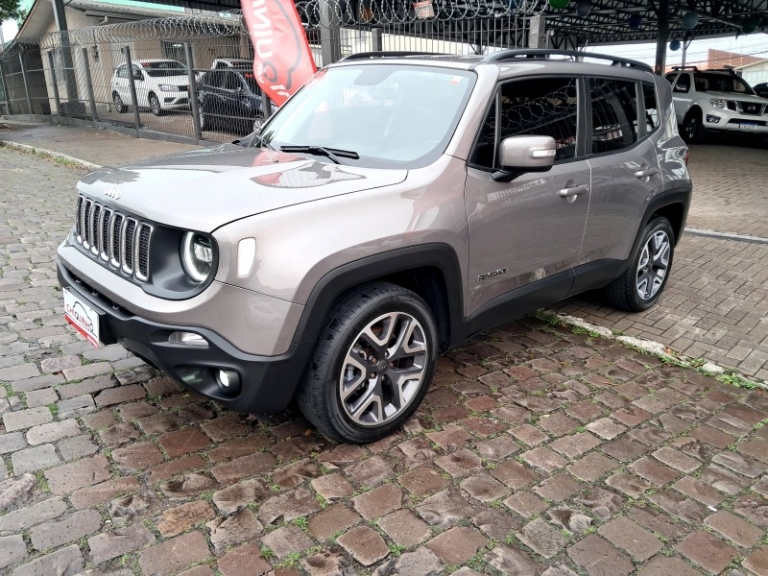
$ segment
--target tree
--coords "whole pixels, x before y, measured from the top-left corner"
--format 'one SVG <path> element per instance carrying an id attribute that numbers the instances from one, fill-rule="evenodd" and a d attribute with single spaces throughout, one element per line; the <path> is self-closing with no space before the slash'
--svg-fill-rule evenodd
<path id="1" fill-rule="evenodd" d="M 21 18 L 22 12 L 20 5 L 20 0 L 0 0 L 0 23 L 7 21 Z"/>

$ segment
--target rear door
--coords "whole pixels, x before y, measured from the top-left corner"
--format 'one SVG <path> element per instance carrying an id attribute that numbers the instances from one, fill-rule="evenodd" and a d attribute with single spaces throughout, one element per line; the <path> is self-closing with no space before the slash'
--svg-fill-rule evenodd
<path id="1" fill-rule="evenodd" d="M 512 290 L 535 285 L 548 287 L 537 291 L 545 303 L 564 297 L 570 288 L 573 275 L 570 271 L 578 262 L 588 211 L 590 175 L 587 161 L 580 157 L 579 138 L 579 79 L 575 77 L 538 77 L 503 82 L 482 127 L 469 164 L 465 196 L 470 240 L 467 315 L 471 315 L 484 305 L 499 297 L 510 298 Z M 536 135 L 553 136 L 557 145 L 555 165 L 550 171 L 522 174 L 510 182 L 495 182 L 492 177 L 501 140 L 515 135 Z"/>
<path id="2" fill-rule="evenodd" d="M 656 92 L 654 83 L 612 78 L 588 78 L 589 129 L 588 133 L 589 163 L 592 173 L 590 208 L 582 252 L 582 262 L 613 261 L 618 265 L 629 257 L 648 200 L 662 190 L 662 178 L 659 168 L 659 159 L 655 142 L 660 131 Z"/>

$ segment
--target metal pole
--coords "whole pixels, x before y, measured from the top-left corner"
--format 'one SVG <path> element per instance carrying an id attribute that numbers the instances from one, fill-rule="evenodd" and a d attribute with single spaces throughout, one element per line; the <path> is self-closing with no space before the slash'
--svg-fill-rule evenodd
<path id="1" fill-rule="evenodd" d="M 669 13 L 670 11 L 669 0 L 659 0 L 657 12 L 658 24 L 658 31 L 656 51 L 655 70 L 656 74 L 663 75 L 665 70 L 667 44 L 669 37 Z"/>
<path id="2" fill-rule="evenodd" d="M 375 28 L 371 30 L 372 47 L 372 51 L 379 52 L 383 51 L 383 34 L 381 28 Z"/>
<path id="3" fill-rule="evenodd" d="M 27 81 L 26 68 L 23 57 L 23 52 L 19 52 L 19 60 L 20 60 L 22 76 L 25 89 L 26 98 L 30 116 L 32 113 L 32 105 L 29 93 L 29 90 Z"/>
<path id="4" fill-rule="evenodd" d="M 54 55 L 53 51 L 48 51 L 49 66 L 52 80 L 52 84 L 54 93 L 54 98 L 56 105 L 57 114 L 61 116 L 61 105 L 58 88 L 58 81 L 56 76 L 54 59 Z M 25 85 L 26 87 L 26 80 Z"/>
<path id="5" fill-rule="evenodd" d="M 7 83 L 6 83 L 4 74 L 2 68 L 2 60 L 0 60 L 0 82 L 2 83 L 6 106 L 6 114 L 9 115 L 11 114 L 9 92 Z"/>
<path id="6" fill-rule="evenodd" d="M 68 31 L 68 27 L 66 18 L 65 7 L 63 0 L 52 0 L 52 4 L 57 30 L 60 34 L 60 48 L 63 67 L 62 73 L 65 84 L 65 89 L 69 106 L 79 99 L 76 80 L 74 72 L 74 67 Z"/>
<path id="7" fill-rule="evenodd" d="M 270 117 L 273 113 L 272 107 L 272 103 L 263 90 L 261 90 L 262 102 L 262 106 L 265 119 Z"/>
<path id="8" fill-rule="evenodd" d="M 140 118 L 138 102 L 135 83 L 134 73 L 129 46 L 125 46 L 124 48 L 128 73 L 130 93 L 132 98 L 134 119 L 136 134 L 137 138 L 140 125 Z"/>
<path id="9" fill-rule="evenodd" d="M 192 114 L 192 120 L 195 136 L 198 141 L 202 139 L 202 132 L 199 117 L 199 104 L 197 99 L 196 80 L 193 68 L 193 54 L 190 42 L 185 42 L 184 46 L 186 55 L 188 74 L 188 98 Z"/>
<path id="10" fill-rule="evenodd" d="M 88 50 L 87 47 L 82 47 L 82 53 L 85 73 L 86 83 L 91 113 L 93 120 L 98 120 L 95 100 L 92 79 L 90 70 Z"/>
<path id="11" fill-rule="evenodd" d="M 334 12 L 331 0 L 320 0 L 319 4 L 320 16 L 321 50 L 323 66 L 327 66 L 341 59 L 341 45 L 340 30 L 334 21 Z"/>

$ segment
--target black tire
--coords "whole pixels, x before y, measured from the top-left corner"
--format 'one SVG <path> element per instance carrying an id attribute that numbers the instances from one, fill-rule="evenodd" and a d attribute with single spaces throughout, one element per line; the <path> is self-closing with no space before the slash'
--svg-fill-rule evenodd
<path id="1" fill-rule="evenodd" d="M 681 135 L 686 142 L 692 144 L 701 144 L 705 143 L 707 136 L 703 123 L 702 114 L 700 110 L 696 109 L 694 110 L 690 110 L 685 116 L 682 127 Z"/>
<path id="2" fill-rule="evenodd" d="M 123 102 L 120 96 L 117 92 L 113 92 L 112 97 L 114 106 L 117 113 L 125 113 L 127 110 L 127 106 Z"/>
<path id="3" fill-rule="evenodd" d="M 211 121 L 207 114 L 206 115 L 202 106 L 202 103 L 198 103 L 198 118 L 194 120 L 199 123 L 200 129 L 202 131 L 206 131 L 211 129 Z"/>
<path id="4" fill-rule="evenodd" d="M 334 440 L 361 444 L 375 441 L 389 434 L 404 423 L 419 406 L 431 382 L 438 353 L 438 341 L 435 321 L 427 304 L 416 294 L 402 287 L 383 282 L 377 282 L 354 289 L 342 298 L 331 311 L 315 352 L 311 364 L 297 395 L 298 407 L 307 419 L 323 433 Z M 419 360 L 405 358 L 388 361 L 384 350 L 399 350 L 399 346 L 386 347 L 396 342 L 391 339 L 378 350 L 370 346 L 371 355 L 356 347 L 365 339 L 361 332 L 386 315 L 391 315 L 392 337 L 409 332 L 407 326 L 414 327 L 409 335 L 407 348 L 425 347 L 424 354 L 415 354 Z M 366 392 L 382 390 L 380 399 L 395 399 L 385 391 L 393 389 L 392 374 L 402 369 L 421 370 L 421 377 L 408 379 L 409 398 L 388 417 L 384 412 L 384 402 L 378 403 L 379 411 L 372 411 L 373 403 L 365 404 Z M 350 385 L 346 401 L 342 400 L 343 376 L 350 377 L 350 357 L 368 366 L 368 377 L 363 371 L 357 379 L 360 385 Z M 354 404 L 357 398 L 361 407 L 357 415 L 357 423 L 350 414 L 350 404 Z M 371 421 L 360 423 L 365 417 L 374 419 L 383 416 L 380 422 Z M 399 362 L 414 362 L 410 366 Z"/>
<path id="5" fill-rule="evenodd" d="M 148 99 L 150 105 L 150 109 L 153 115 L 158 116 L 158 117 L 163 115 L 164 111 L 161 106 L 160 101 L 156 94 L 149 92 Z"/>
<path id="6" fill-rule="evenodd" d="M 656 217 L 647 224 L 631 255 L 628 269 L 624 274 L 604 288 L 605 297 L 609 304 L 616 308 L 630 312 L 638 312 L 646 310 L 657 302 L 669 278 L 672 269 L 675 243 L 674 231 L 669 220 L 663 217 Z M 651 271 L 647 272 L 645 267 L 641 267 L 641 261 L 644 261 L 644 251 L 647 245 L 652 250 L 651 239 L 659 233 L 666 235 L 668 246 L 668 255 L 663 277 L 655 292 L 646 297 L 641 297 L 640 290 L 649 286 L 652 282 L 649 278 L 655 278 L 658 273 L 653 264 L 649 263 Z"/>

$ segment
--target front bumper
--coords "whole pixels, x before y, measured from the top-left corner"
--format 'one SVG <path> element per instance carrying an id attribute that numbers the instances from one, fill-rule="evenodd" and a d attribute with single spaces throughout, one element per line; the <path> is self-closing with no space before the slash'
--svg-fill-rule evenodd
<path id="1" fill-rule="evenodd" d="M 703 125 L 706 130 L 711 131 L 725 131 L 732 132 L 764 134 L 768 134 L 768 115 L 745 115 L 726 109 L 718 109 L 708 111 L 703 113 Z"/>
<path id="2" fill-rule="evenodd" d="M 178 326 L 150 321 L 132 314 L 95 290 L 58 262 L 57 269 L 59 282 L 63 288 L 67 288 L 99 314 L 101 342 L 105 344 L 117 343 L 189 388 L 215 400 L 231 410 L 252 413 L 278 413 L 288 406 L 301 379 L 312 347 L 310 343 L 292 344 L 287 352 L 278 356 L 260 356 L 243 352 L 212 330 L 193 326 Z M 238 372 L 242 386 L 236 395 L 227 395 L 216 382 L 215 372 L 222 369 Z M 204 337 L 209 344 L 206 348 L 168 342 L 170 335 L 177 331 L 194 332 Z"/>

